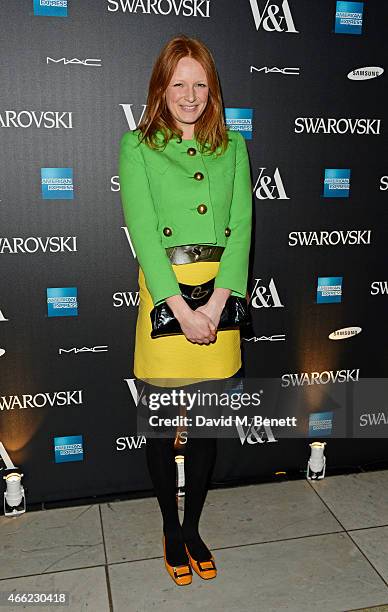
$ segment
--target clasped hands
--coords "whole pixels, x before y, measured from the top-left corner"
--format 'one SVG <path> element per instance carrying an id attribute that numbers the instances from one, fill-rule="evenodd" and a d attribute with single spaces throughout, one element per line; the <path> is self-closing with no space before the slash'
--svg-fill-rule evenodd
<path id="1" fill-rule="evenodd" d="M 221 288 L 215 288 L 209 300 L 203 305 L 194 310 L 185 301 L 180 294 L 168 297 L 166 301 L 180 325 L 183 333 L 190 342 L 201 344 L 208 344 L 215 341 L 218 326 L 222 311 L 228 298 L 231 293 L 231 289 Z"/>

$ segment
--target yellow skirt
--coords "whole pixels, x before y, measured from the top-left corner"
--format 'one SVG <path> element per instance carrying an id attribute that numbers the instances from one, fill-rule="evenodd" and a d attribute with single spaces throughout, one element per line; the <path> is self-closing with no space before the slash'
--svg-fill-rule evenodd
<path id="1" fill-rule="evenodd" d="M 186 385 L 211 379 L 222 379 L 231 377 L 241 368 L 240 330 L 219 330 L 216 334 L 216 339 L 213 343 L 205 344 L 192 343 L 182 334 L 151 339 L 150 333 L 152 328 L 150 314 L 153 307 L 152 299 L 146 285 L 143 270 L 139 268 L 138 280 L 139 284 L 139 305 L 136 329 L 134 360 L 134 373 L 137 378 L 154 385 L 166 387 L 173 387 L 177 385 Z M 219 266 L 219 262 L 202 261 L 185 264 L 172 264 L 178 282 L 194 285 L 205 282 L 216 276 Z"/>

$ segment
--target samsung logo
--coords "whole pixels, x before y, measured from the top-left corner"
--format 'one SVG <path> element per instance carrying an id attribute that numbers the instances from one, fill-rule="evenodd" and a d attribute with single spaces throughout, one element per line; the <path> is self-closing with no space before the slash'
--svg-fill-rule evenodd
<path id="1" fill-rule="evenodd" d="M 364 67 L 355 69 L 348 73 L 347 77 L 351 80 L 367 80 L 375 78 L 382 75 L 384 73 L 384 69 L 380 67 L 375 67 Z"/>
<path id="2" fill-rule="evenodd" d="M 360 333 L 362 329 L 361 327 L 347 327 L 335 331 L 329 334 L 329 339 L 336 340 L 346 339 L 347 338 L 356 335 Z"/>

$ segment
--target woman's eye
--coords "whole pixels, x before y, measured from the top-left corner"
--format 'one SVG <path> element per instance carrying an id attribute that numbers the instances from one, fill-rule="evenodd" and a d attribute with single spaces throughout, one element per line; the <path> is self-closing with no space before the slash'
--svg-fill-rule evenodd
<path id="1" fill-rule="evenodd" d="M 198 83 L 197 85 L 201 87 L 206 87 L 208 86 L 204 83 Z M 174 87 L 179 87 L 184 85 L 181 83 L 176 83 L 175 82 Z"/>

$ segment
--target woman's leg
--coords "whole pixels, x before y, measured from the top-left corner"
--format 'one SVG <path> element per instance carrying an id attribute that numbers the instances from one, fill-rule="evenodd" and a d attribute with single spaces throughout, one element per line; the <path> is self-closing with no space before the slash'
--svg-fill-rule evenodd
<path id="1" fill-rule="evenodd" d="M 186 443 L 184 464 L 185 466 L 185 490 L 184 519 L 182 525 L 182 529 L 185 542 L 192 557 L 196 560 L 203 560 L 210 559 L 211 553 L 199 535 L 199 522 L 206 497 L 211 476 L 215 463 L 217 451 L 217 438 L 196 438 L 189 435 Z"/>
<path id="2" fill-rule="evenodd" d="M 182 528 L 180 523 L 176 498 L 176 469 L 174 447 L 174 438 L 148 437 L 146 447 L 146 457 L 148 468 L 153 484 L 155 493 L 159 504 L 163 519 L 163 530 L 165 537 L 167 562 L 173 566 L 187 564 L 189 561 L 184 546 L 184 542 Z"/>

